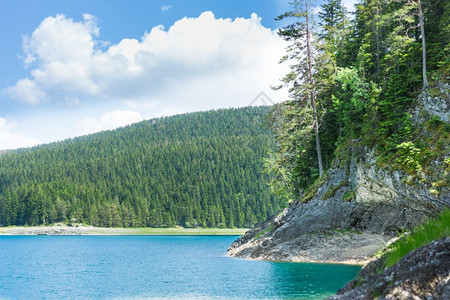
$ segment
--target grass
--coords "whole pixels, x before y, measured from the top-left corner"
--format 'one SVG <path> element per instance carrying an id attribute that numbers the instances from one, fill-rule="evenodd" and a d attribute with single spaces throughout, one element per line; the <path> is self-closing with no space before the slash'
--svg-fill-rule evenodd
<path id="1" fill-rule="evenodd" d="M 317 196 L 318 189 L 320 188 L 325 181 L 329 179 L 326 173 L 325 174 L 325 175 L 319 178 L 317 178 L 315 182 L 311 185 L 309 187 L 306 192 L 304 197 L 300 200 L 304 203 L 306 203 L 313 199 L 313 198 Z"/>
<path id="2" fill-rule="evenodd" d="M 354 193 L 354 191 L 349 191 L 345 193 L 342 197 L 343 201 L 348 202 L 352 201 L 355 196 Z"/>
<path id="3" fill-rule="evenodd" d="M 0 234 L 13 235 L 30 235 L 42 233 L 53 235 L 65 235 L 69 234 L 90 235 L 231 235 L 243 235 L 249 228 L 187 228 L 180 227 L 168 228 L 108 228 L 85 226 L 81 224 L 72 224 L 72 227 L 62 223 L 58 223 L 51 226 L 16 226 L 0 227 Z"/>
<path id="4" fill-rule="evenodd" d="M 385 250 L 386 254 L 385 267 L 389 267 L 393 265 L 410 252 L 427 244 L 435 240 L 450 236 L 450 208 L 446 208 L 437 218 L 428 220 L 424 224 L 417 227 L 409 234 L 401 238 L 392 244 Z"/>
<path id="5" fill-rule="evenodd" d="M 450 148 L 450 123 L 442 121 L 439 117 L 430 115 L 429 113 L 422 112 L 420 117 L 426 120 L 414 125 L 411 132 L 407 138 L 410 141 L 389 147 L 391 148 L 396 146 L 396 149 L 391 149 L 380 147 L 377 148 L 377 167 L 390 171 L 401 171 L 409 175 L 405 179 L 405 183 L 412 186 L 419 184 L 434 185 L 428 190 L 431 194 L 437 196 L 449 191 L 449 186 L 450 163 L 448 160 L 448 155 Z"/>
<path id="6" fill-rule="evenodd" d="M 255 237 L 254 236 L 252 240 L 256 240 L 260 238 L 262 236 L 268 233 L 272 230 L 273 226 L 274 225 L 271 225 L 265 230 L 260 231 Z"/>
<path id="7" fill-rule="evenodd" d="M 348 179 L 346 178 L 345 180 L 341 182 L 337 185 L 331 188 L 322 196 L 322 200 L 326 200 L 326 199 L 334 197 L 337 191 L 342 187 L 347 185 L 348 183 Z"/>
<path id="8" fill-rule="evenodd" d="M 109 231 L 111 234 L 128 235 L 243 235 L 249 228 L 225 228 L 221 229 L 217 228 L 111 228 L 113 229 L 105 228 L 96 228 L 94 231 L 95 234 L 108 234 Z"/>
<path id="9" fill-rule="evenodd" d="M 335 228 L 334 231 L 342 234 L 354 233 L 355 234 L 362 234 L 362 231 L 355 229 L 347 229 L 339 228 Z"/>

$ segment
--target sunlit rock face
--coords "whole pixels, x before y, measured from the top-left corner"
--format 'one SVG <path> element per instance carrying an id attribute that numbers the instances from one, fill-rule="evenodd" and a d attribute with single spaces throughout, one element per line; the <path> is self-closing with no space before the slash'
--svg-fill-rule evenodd
<path id="1" fill-rule="evenodd" d="M 446 174 L 446 164 L 444 160 L 447 156 L 431 163 L 434 174 L 426 174 L 422 172 L 420 176 L 413 177 L 402 171 L 394 170 L 389 166 L 379 166 L 374 149 L 362 146 L 358 140 L 351 140 L 347 152 L 336 159 L 313 194 L 293 203 L 272 219 L 258 225 L 232 244 L 227 252 L 231 256 L 256 259 L 282 261 L 365 262 L 384 246 L 386 242 L 404 230 L 409 230 L 421 223 L 425 218 L 435 216 L 444 208 L 450 206 L 450 193 L 447 188 L 440 192 L 433 192 L 432 182 L 438 180 L 432 176 Z M 434 81 L 428 89 L 420 94 L 411 113 L 415 122 L 419 124 L 435 116 L 448 123 L 450 108 L 450 85 Z"/>
<path id="2" fill-rule="evenodd" d="M 335 166 L 328 171 L 326 179 L 318 188 L 314 197 L 307 204 L 300 201 L 293 203 L 280 214 L 271 220 L 259 225 L 231 245 L 228 254 L 236 257 L 280 261 L 318 261 L 341 262 L 364 262 L 382 248 L 387 241 L 405 229 L 411 229 L 419 224 L 427 217 L 434 216 L 445 207 L 450 205 L 450 194 L 431 195 L 428 185 L 419 182 L 407 183 L 407 174 L 397 171 L 391 171 L 377 167 L 374 151 L 368 149 L 355 147 L 351 152 L 349 161 L 345 162 L 335 161 Z"/>

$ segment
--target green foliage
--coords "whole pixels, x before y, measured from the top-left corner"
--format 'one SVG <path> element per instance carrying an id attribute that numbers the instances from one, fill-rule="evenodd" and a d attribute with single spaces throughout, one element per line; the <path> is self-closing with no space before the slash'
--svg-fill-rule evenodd
<path id="1" fill-rule="evenodd" d="M 271 152 L 265 163 L 266 171 L 271 177 L 270 189 L 279 196 L 283 197 L 287 200 L 298 197 L 302 191 L 302 187 L 309 185 L 310 181 L 318 177 L 318 171 L 317 162 L 315 158 L 315 142 L 313 133 L 311 112 L 310 108 L 304 108 L 300 106 L 294 101 L 288 101 L 275 105 L 272 110 L 267 119 L 267 124 L 271 127 L 275 137 L 276 152 Z"/>
<path id="2" fill-rule="evenodd" d="M 373 289 L 375 290 L 371 291 L 371 295 L 372 299 L 376 299 L 380 298 L 383 294 L 382 290 L 380 289 Z"/>
<path id="3" fill-rule="evenodd" d="M 268 124 L 274 133 L 276 141 L 276 151 L 271 153 L 270 158 L 266 163 L 266 169 L 272 179 L 270 185 L 271 190 L 288 201 L 294 199 L 300 199 L 308 188 L 330 165 L 334 157 L 335 143 L 340 132 L 336 131 L 336 115 L 327 113 L 331 100 L 332 89 L 335 80 L 336 62 L 341 57 L 339 50 L 344 42 L 343 37 L 348 28 L 348 19 L 345 14 L 345 10 L 338 0 L 327 1 L 321 14 L 324 31 L 320 33 L 313 30 L 311 24 L 312 14 L 308 13 L 307 2 L 299 1 L 292 1 L 293 10 L 282 15 L 278 19 L 294 18 L 294 23 L 284 27 L 279 31 L 280 36 L 291 43 L 287 49 L 287 54 L 281 61 L 291 63 L 291 72 L 281 79 L 283 85 L 288 86 L 290 94 L 290 100 L 275 106 L 268 119 Z M 312 37 L 309 44 L 307 36 Z"/>
<path id="4" fill-rule="evenodd" d="M 317 178 L 315 182 L 308 187 L 308 188 L 302 197 L 300 198 L 303 203 L 307 203 L 308 202 L 318 195 L 318 190 L 321 186 L 328 178 L 328 176 L 327 175 L 320 178 Z"/>
<path id="5" fill-rule="evenodd" d="M 439 116 L 433 116 L 427 121 L 427 125 L 431 127 L 432 129 L 436 129 L 440 127 L 441 126 L 446 124 L 445 122 L 441 120 Z"/>
<path id="6" fill-rule="evenodd" d="M 340 134 L 353 138 L 357 138 L 361 132 L 361 125 L 363 124 L 363 120 L 368 117 L 367 111 L 370 106 L 375 104 L 380 91 L 374 83 L 368 83 L 358 74 L 358 70 L 354 68 L 340 68 L 336 75 L 336 80 L 339 85 L 332 96 L 333 105 L 330 109 L 331 112 L 335 112 L 339 126 L 343 132 Z"/>
<path id="7" fill-rule="evenodd" d="M 337 191 L 341 188 L 347 185 L 348 185 L 348 180 L 344 180 L 337 185 L 331 188 L 322 196 L 322 200 L 326 200 L 326 199 L 334 197 Z"/>
<path id="8" fill-rule="evenodd" d="M 353 229 L 347 229 L 339 228 L 335 228 L 334 231 L 338 233 L 345 234 L 353 233 L 356 234 L 362 234 L 362 231 Z"/>
<path id="9" fill-rule="evenodd" d="M 353 190 L 346 192 L 342 197 L 343 201 L 348 202 L 352 201 L 354 198 L 355 197 L 354 192 Z"/>
<path id="10" fill-rule="evenodd" d="M 349 31 L 349 26 L 350 24 L 345 7 L 342 4 L 340 0 L 327 0 L 321 7 L 322 9 L 319 13 L 320 25 L 322 29 L 318 36 L 324 41 L 325 52 L 328 52 L 334 61 L 339 65 L 342 63 L 342 57 L 341 50 L 343 47 L 345 42 L 344 37 Z"/>
<path id="11" fill-rule="evenodd" d="M 272 135 L 260 125 L 270 109 L 266 107 L 222 110 L 188 114 L 145 121 L 113 131 L 104 132 L 61 142 L 7 153 L 0 155 L 0 226 L 50 224 L 56 222 L 79 223 L 110 227 L 169 227 L 177 225 L 189 227 L 249 227 L 275 213 L 280 209 L 280 204 L 276 197 L 267 193 L 266 188 L 269 178 L 262 170 L 263 159 L 274 145 Z"/>
<path id="12" fill-rule="evenodd" d="M 389 246 L 386 250 L 385 268 L 393 265 L 408 253 L 435 240 L 450 236 L 450 209 L 446 207 L 437 218 L 429 220 L 422 225 L 415 228 L 411 233 L 404 236 Z"/>
<path id="13" fill-rule="evenodd" d="M 276 151 L 271 154 L 271 160 L 266 164 L 272 179 L 270 186 L 281 197 L 308 201 L 317 194 L 311 185 L 317 180 L 317 164 L 314 159 L 315 153 L 310 114 L 304 92 L 315 91 L 320 128 L 319 133 L 323 156 L 330 161 L 338 155 L 342 162 L 348 157 L 349 145 L 356 143 L 376 149 L 379 166 L 403 170 L 409 173 L 408 185 L 418 181 L 432 185 L 430 192 L 436 196 L 448 190 L 449 174 L 444 162 L 449 153 L 449 124 L 434 116 L 425 123 L 414 123 L 410 112 L 414 110 L 418 93 L 422 90 L 422 35 L 418 18 L 419 2 L 402 0 L 397 1 L 363 0 L 357 3 L 354 19 L 348 18 L 339 0 L 326 0 L 319 15 L 319 28 L 314 33 L 314 83 L 304 85 L 304 79 L 307 74 L 304 67 L 305 49 L 304 37 L 305 23 L 298 19 L 305 17 L 305 11 L 300 8 L 283 15 L 283 19 L 296 16 L 296 23 L 285 27 L 284 36 L 299 42 L 290 47 L 284 61 L 295 61 L 290 73 L 281 81 L 290 85 L 291 100 L 277 106 L 271 115 L 270 125 L 276 137 Z M 443 97 L 442 92 L 435 85 L 434 80 L 448 81 L 450 66 L 450 18 L 450 5 L 447 0 L 422 1 L 422 10 L 424 14 L 428 73 L 432 75 L 428 86 L 430 95 Z M 330 189 L 322 198 L 329 198 L 337 189 Z M 294 1 L 295 7 L 300 6 L 302 2 Z M 344 197 L 350 201 L 353 196 L 349 194 Z"/>
<path id="14" fill-rule="evenodd" d="M 397 156 L 396 161 L 409 169 L 411 169 L 414 171 L 418 171 L 422 170 L 420 162 L 421 156 L 421 150 L 415 147 L 413 142 L 409 141 L 408 142 L 404 142 L 398 145 L 397 148 Z"/>
<path id="15" fill-rule="evenodd" d="M 252 240 L 256 240 L 260 238 L 268 233 L 273 229 L 273 225 L 270 225 L 267 229 L 263 230 L 262 230 L 256 235 L 255 236 Z"/>

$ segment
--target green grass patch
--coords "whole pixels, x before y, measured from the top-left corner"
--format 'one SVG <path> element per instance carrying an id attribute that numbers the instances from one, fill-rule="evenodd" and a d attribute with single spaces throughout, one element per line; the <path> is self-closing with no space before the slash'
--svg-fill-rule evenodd
<path id="1" fill-rule="evenodd" d="M 101 234 L 122 235 L 243 235 L 249 228 L 104 228 L 96 228 L 93 233 L 103 235 Z"/>
<path id="2" fill-rule="evenodd" d="M 381 297 L 382 295 L 382 291 L 378 289 L 376 289 L 371 292 L 372 296 L 373 299 L 377 299 Z"/>
<path id="3" fill-rule="evenodd" d="M 437 218 L 428 220 L 424 224 L 417 227 L 410 233 L 392 244 L 385 250 L 386 254 L 385 267 L 389 267 L 393 265 L 410 252 L 427 244 L 435 240 L 450 236 L 450 208 L 446 208 Z"/>
<path id="4" fill-rule="evenodd" d="M 325 193 L 323 194 L 322 199 L 322 200 L 326 200 L 326 199 L 334 197 L 337 191 L 342 187 L 347 185 L 348 183 L 348 179 L 345 179 L 345 180 L 341 182 L 337 185 L 331 188 Z"/>
<path id="5" fill-rule="evenodd" d="M 273 226 L 274 225 L 270 225 L 266 230 L 263 230 L 258 233 L 252 240 L 256 240 L 263 236 L 264 235 L 268 233 L 272 230 Z"/>
<path id="6" fill-rule="evenodd" d="M 342 234 L 348 234 L 352 233 L 357 234 L 362 234 L 362 231 L 354 229 L 347 229 L 339 228 L 335 228 L 334 231 Z"/>
<path id="7" fill-rule="evenodd" d="M 316 181 L 310 186 L 305 194 L 305 195 L 301 200 L 303 203 L 307 203 L 308 202 L 318 195 L 318 193 L 317 193 L 319 188 L 325 181 L 329 179 L 327 174 L 326 176 L 326 174 L 320 178 L 316 179 Z"/>
<path id="8" fill-rule="evenodd" d="M 353 189 L 352 191 L 349 191 L 342 196 L 343 201 L 348 202 L 349 202 L 355 197 Z"/>
<path id="9" fill-rule="evenodd" d="M 176 227 L 168 228 L 130 228 L 114 227 L 110 228 L 100 227 L 84 226 L 81 224 L 75 224 L 71 227 L 61 223 L 50 226 L 37 226 L 27 227 L 23 226 L 5 227 L 0 227 L 0 234 L 13 235 L 33 235 L 41 233 L 52 235 L 122 235 L 206 235 L 242 235 L 250 229 L 246 228 L 203 228 L 199 227 L 191 228 Z"/>
<path id="10" fill-rule="evenodd" d="M 416 184 L 425 184 L 430 185 L 429 192 L 433 195 L 437 196 L 449 191 L 449 176 L 450 170 L 449 165 L 446 160 L 450 149 L 450 123 L 443 121 L 438 116 L 433 116 L 423 111 L 420 116 L 424 119 L 420 124 L 416 124 L 411 127 L 411 133 L 403 139 L 395 142 L 391 142 L 391 146 L 379 144 L 376 150 L 377 159 L 376 161 L 377 167 L 390 171 L 401 171 L 407 173 L 409 177 L 403 181 L 407 184 L 413 186 Z"/>

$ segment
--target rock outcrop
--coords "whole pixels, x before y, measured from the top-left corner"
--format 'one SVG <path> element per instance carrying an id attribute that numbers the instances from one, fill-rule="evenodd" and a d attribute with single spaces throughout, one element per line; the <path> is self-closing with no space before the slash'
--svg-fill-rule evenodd
<path id="1" fill-rule="evenodd" d="M 437 81 L 434 86 L 423 92 L 419 95 L 417 105 L 412 113 L 415 118 L 415 122 L 420 121 L 420 116 L 422 112 L 426 112 L 431 115 L 438 116 L 442 121 L 449 122 L 450 120 L 450 84 Z"/>
<path id="2" fill-rule="evenodd" d="M 398 262 L 391 267 L 381 270 L 380 266 L 383 262 L 383 257 L 369 264 L 361 270 L 358 278 L 348 283 L 345 287 L 338 291 L 337 295 L 327 298 L 328 300 L 365 299 L 450 299 L 450 236 L 433 242 L 410 253 L 404 257 Z"/>
<path id="3" fill-rule="evenodd" d="M 419 182 L 406 182 L 407 175 L 397 171 L 390 172 L 377 167 L 374 151 L 355 147 L 350 155 L 351 159 L 346 162 L 336 160 L 334 167 L 329 170 L 323 182 L 319 184 L 311 199 L 305 203 L 300 201 L 293 203 L 279 215 L 248 232 L 230 246 L 228 252 L 229 256 L 276 261 L 324 261 L 331 262 L 362 263 L 382 248 L 388 240 L 404 229 L 411 229 L 422 222 L 425 218 L 436 215 L 442 208 L 450 205 L 450 193 L 434 195 L 429 192 L 429 187 Z"/>

